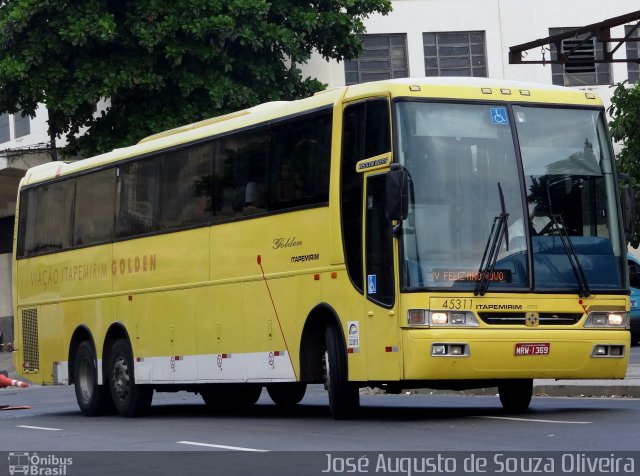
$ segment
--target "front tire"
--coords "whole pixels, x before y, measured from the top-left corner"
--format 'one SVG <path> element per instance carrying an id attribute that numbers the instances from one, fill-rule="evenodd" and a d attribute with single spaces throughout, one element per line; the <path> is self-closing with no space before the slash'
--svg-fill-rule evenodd
<path id="1" fill-rule="evenodd" d="M 73 374 L 76 398 L 80 409 L 84 415 L 92 417 L 102 415 L 113 409 L 111 398 L 108 387 L 103 385 L 98 385 L 98 377 L 97 360 L 95 352 L 91 343 L 85 340 L 81 342 L 76 351 L 74 362 Z"/>
<path id="2" fill-rule="evenodd" d="M 151 404 L 153 393 L 152 387 L 145 385 L 140 385 L 135 383 L 135 379 L 133 357 L 131 346 L 127 339 L 119 339 L 114 344 L 111 351 L 109 361 L 109 379 L 111 394 L 114 404 L 119 414 L 124 417 L 136 417 L 145 414 L 149 409 Z"/>
<path id="3" fill-rule="evenodd" d="M 306 383 L 294 382 L 288 382 L 286 383 L 270 384 L 266 386 L 268 394 L 274 403 L 280 407 L 289 408 L 294 406 L 302 400 L 305 394 L 307 385 Z"/>
<path id="4" fill-rule="evenodd" d="M 533 379 L 518 379 L 516 380 L 505 380 L 498 384 L 499 397 L 505 411 L 512 413 L 521 413 L 527 411 L 531 401 L 533 389 Z"/>
<path id="5" fill-rule="evenodd" d="M 325 371 L 325 386 L 329 395 L 330 412 L 334 419 L 349 419 L 355 417 L 360 404 L 359 399 L 359 389 L 357 385 L 348 381 L 348 370 L 346 349 L 341 334 L 336 326 L 329 325 L 325 331 L 325 336 L 326 350 L 324 359 Z"/>

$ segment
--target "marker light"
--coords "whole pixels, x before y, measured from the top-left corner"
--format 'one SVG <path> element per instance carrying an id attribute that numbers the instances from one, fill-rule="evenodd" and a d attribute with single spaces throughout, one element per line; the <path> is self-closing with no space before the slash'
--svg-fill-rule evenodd
<path id="1" fill-rule="evenodd" d="M 408 323 L 410 326 L 425 325 L 427 322 L 426 315 L 427 317 L 427 311 L 420 309 L 410 309 L 408 312 Z"/>

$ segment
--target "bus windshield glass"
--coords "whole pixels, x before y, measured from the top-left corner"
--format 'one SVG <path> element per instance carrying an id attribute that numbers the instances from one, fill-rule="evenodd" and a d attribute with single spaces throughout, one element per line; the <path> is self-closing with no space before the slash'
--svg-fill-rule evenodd
<path id="1" fill-rule="evenodd" d="M 401 246 L 401 279 L 403 290 L 434 289 L 475 290 L 480 277 L 486 280 L 490 291 L 534 290 L 568 292 L 579 289 L 579 271 L 584 273 L 589 289 L 611 290 L 623 287 L 621 251 L 611 161 L 603 119 L 597 110 L 514 106 L 511 112 L 508 105 L 403 101 L 396 104 L 399 160 L 411 177 L 409 214 L 402 227 Z M 493 245 L 498 247 L 494 262 L 480 270 L 484 255 Z M 506 223 L 498 237 L 491 229 L 506 215 Z M 522 155 L 524 178 L 520 175 L 517 161 Z M 534 276 L 530 277 L 530 263 L 533 263 Z M 515 153 L 519 141 L 522 154 Z"/>
<path id="2" fill-rule="evenodd" d="M 621 247 L 612 160 L 603 112 L 596 110 L 514 106 L 515 123 L 521 150 L 527 199 L 530 211 L 530 226 L 536 288 L 540 290 L 566 289 L 575 286 L 575 278 L 559 238 L 562 233 L 568 236 L 591 288 L 606 290 L 622 289 L 624 282 L 622 272 Z"/>

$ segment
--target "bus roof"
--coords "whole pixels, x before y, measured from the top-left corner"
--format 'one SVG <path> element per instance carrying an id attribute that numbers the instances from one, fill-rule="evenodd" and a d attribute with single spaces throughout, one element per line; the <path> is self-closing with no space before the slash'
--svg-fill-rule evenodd
<path id="1" fill-rule="evenodd" d="M 201 121 L 151 135 L 128 147 L 115 149 L 109 152 L 90 158 L 73 162 L 52 162 L 29 169 L 21 183 L 22 186 L 94 168 L 133 157 L 146 155 L 167 148 L 176 147 L 213 136 L 237 130 L 315 109 L 330 106 L 339 101 L 352 101 L 367 97 L 384 95 L 392 97 L 480 100 L 563 104 L 593 106 L 602 106 L 601 100 L 592 92 L 545 84 L 483 78 L 433 77 L 429 78 L 404 78 L 366 83 L 336 88 L 320 92 L 309 98 L 291 101 L 275 101 Z"/>

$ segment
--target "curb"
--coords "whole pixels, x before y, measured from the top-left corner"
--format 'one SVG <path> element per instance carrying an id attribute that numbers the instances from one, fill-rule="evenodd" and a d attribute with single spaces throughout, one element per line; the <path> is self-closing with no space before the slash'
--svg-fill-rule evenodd
<path id="1" fill-rule="evenodd" d="M 612 398 L 640 398 L 640 387 L 632 385 L 613 385 L 609 386 L 597 385 L 567 385 L 557 384 L 555 385 L 540 385 L 534 386 L 533 393 L 537 396 L 562 397 L 589 397 Z"/>
<path id="2" fill-rule="evenodd" d="M 571 385 L 553 384 L 549 385 L 544 384 L 533 386 L 533 397 L 584 397 L 607 398 L 640 398 L 640 387 L 632 385 L 614 385 L 610 386 L 598 385 Z M 498 391 L 497 387 L 488 388 L 472 389 L 459 391 L 449 390 L 415 389 L 412 393 L 424 395 L 453 395 L 476 396 L 498 396 Z"/>

